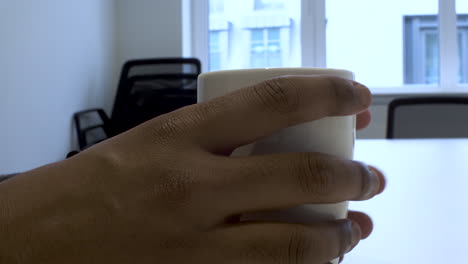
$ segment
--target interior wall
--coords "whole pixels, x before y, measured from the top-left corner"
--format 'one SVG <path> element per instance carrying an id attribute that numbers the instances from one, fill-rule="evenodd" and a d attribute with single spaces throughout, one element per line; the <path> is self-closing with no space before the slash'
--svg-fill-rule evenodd
<path id="1" fill-rule="evenodd" d="M 118 39 L 117 44 L 119 63 L 121 64 L 130 59 L 168 57 L 181 57 L 183 53 L 182 24 L 182 0 L 116 0 L 117 6 L 117 17 Z"/>
<path id="2" fill-rule="evenodd" d="M 63 159 L 70 150 L 76 148 L 76 143 L 72 128 L 72 116 L 74 112 L 93 107 L 103 107 L 109 110 L 113 100 L 111 95 L 115 86 L 115 61 L 116 57 L 115 42 L 115 0 L 110 0 L 17 0 L 13 1 L 0 1 L 0 122 L 3 126 L 0 130 L 0 174 L 23 171 L 48 163 Z"/>

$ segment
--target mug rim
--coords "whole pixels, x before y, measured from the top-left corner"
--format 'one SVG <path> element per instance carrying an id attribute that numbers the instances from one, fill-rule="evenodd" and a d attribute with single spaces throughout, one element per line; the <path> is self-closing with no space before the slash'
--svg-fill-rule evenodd
<path id="1" fill-rule="evenodd" d="M 199 77 L 204 77 L 212 75 L 240 73 L 245 72 L 252 73 L 256 72 L 258 73 L 260 72 L 264 73 L 269 72 L 286 71 L 301 71 L 305 72 L 312 71 L 316 72 L 316 74 L 324 74 L 328 73 L 333 74 L 332 72 L 337 72 L 354 75 L 354 72 L 345 69 L 333 68 L 308 67 L 278 67 L 276 68 L 261 68 L 241 69 L 237 69 L 223 70 L 201 73 Z M 284 73 L 288 74 L 287 72 Z"/>

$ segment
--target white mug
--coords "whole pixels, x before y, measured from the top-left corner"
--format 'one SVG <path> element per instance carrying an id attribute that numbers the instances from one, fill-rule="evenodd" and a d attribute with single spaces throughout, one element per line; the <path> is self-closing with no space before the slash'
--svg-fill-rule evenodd
<path id="1" fill-rule="evenodd" d="M 355 135 L 356 116 L 346 116 L 344 117 L 329 117 L 283 129 L 275 134 L 249 145 L 237 149 L 232 155 L 253 155 L 284 152 L 320 152 L 346 159 L 353 159 Z M 344 70 L 312 68 L 267 68 L 260 69 L 231 70 L 205 73 L 199 76 L 198 83 L 198 102 L 206 101 L 244 87 L 250 86 L 272 78 L 287 75 L 322 75 L 342 77 L 354 81 L 354 73 Z M 337 204 L 328 204 L 324 205 L 314 204 L 303 205 L 288 209 L 266 212 L 255 213 L 242 216 L 242 220 L 257 220 L 278 221 L 294 223 L 306 223 L 347 218 L 348 202 Z M 337 264 L 338 260 L 331 262 Z M 311 85 L 310 89 L 316 88 Z"/>

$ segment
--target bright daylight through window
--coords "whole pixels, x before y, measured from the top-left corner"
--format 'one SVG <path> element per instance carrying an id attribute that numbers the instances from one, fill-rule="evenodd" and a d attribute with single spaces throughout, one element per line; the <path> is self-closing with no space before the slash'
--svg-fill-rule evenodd
<path id="1" fill-rule="evenodd" d="M 438 0 L 399 0 L 387 1 L 363 0 L 327 0 L 327 65 L 330 67 L 351 69 L 355 72 L 358 79 L 370 86 L 379 87 L 397 87 L 406 84 L 438 84 L 439 69 L 438 6 Z"/>
<path id="2" fill-rule="evenodd" d="M 313 61 L 315 66 L 323 66 L 348 69 L 356 73 L 356 78 L 374 89 L 382 88 L 405 89 L 415 87 L 421 91 L 447 89 L 446 84 L 468 83 L 468 0 L 401 0 L 385 1 L 363 0 L 194 0 L 192 1 L 207 1 L 209 7 L 208 42 L 205 62 L 209 71 L 228 69 L 270 67 L 298 67 L 311 64 L 303 61 Z M 326 46 L 315 45 L 319 50 L 311 54 L 326 55 L 322 63 L 305 56 L 307 49 L 301 46 L 305 39 L 326 40 Z M 303 18 L 304 14 L 311 16 L 312 20 Z M 317 30 L 317 25 L 322 25 L 323 31 Z M 322 24 L 321 18 L 327 19 Z"/>
<path id="3" fill-rule="evenodd" d="M 300 0 L 210 0 L 209 5 L 209 67 L 209 71 L 228 69 L 270 67 L 297 67 L 301 66 L 300 55 Z"/>
<path id="4" fill-rule="evenodd" d="M 457 34 L 458 56 L 458 79 L 459 83 L 463 83 L 468 84 L 468 0 L 457 0 L 456 6 L 457 18 Z"/>

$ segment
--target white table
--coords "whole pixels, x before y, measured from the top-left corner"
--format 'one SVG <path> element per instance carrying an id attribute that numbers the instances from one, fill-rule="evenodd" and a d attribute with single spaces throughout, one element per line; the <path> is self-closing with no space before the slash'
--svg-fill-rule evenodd
<path id="1" fill-rule="evenodd" d="M 359 246 L 345 258 L 344 264 L 423 264 L 468 263 L 468 139 L 445 139 L 441 140 L 358 140 L 356 144 L 356 159 L 377 166 L 385 172 L 388 179 L 387 189 L 384 193 L 370 201 L 350 203 L 351 209 L 363 211 L 369 214 L 374 220 L 374 231 L 370 238 L 361 242 Z"/>

